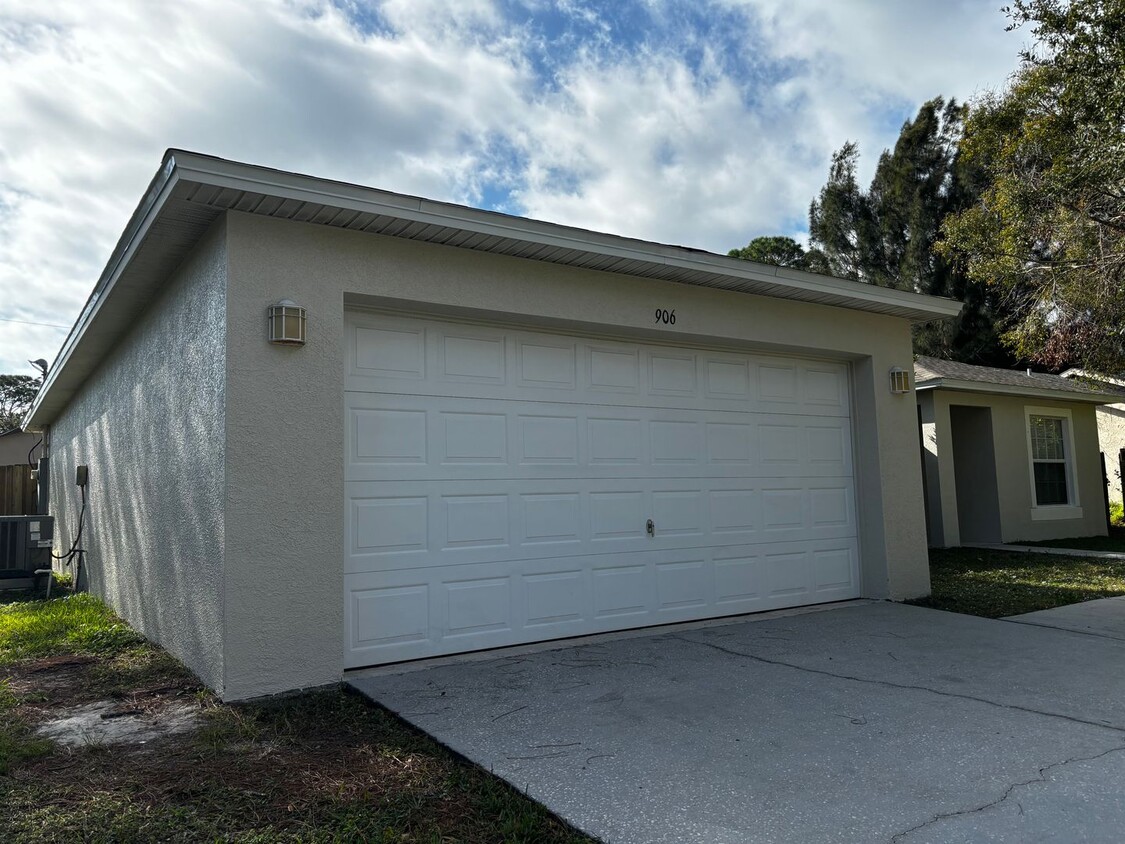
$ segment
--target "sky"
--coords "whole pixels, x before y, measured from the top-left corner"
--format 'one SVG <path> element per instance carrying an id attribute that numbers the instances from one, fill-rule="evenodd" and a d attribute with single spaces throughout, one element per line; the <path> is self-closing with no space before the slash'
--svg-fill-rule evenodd
<path id="1" fill-rule="evenodd" d="M 860 182 L 870 179 L 876 160 L 922 103 L 938 95 L 966 100 L 1003 86 L 1028 36 L 1010 31 L 996 0 L 329 0 L 0 0 L 0 373 L 36 374 L 27 359 L 53 360 L 167 148 L 172 147 L 591 229 L 725 253 L 760 235 L 806 236 L 808 205 L 825 182 L 832 152 L 851 139 L 860 143 Z"/>

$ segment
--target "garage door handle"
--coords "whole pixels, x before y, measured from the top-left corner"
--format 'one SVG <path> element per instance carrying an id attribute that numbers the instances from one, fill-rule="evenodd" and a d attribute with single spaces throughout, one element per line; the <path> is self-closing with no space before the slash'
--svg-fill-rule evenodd
<path id="1" fill-rule="evenodd" d="M 646 531 L 649 536 L 654 536 L 655 530 L 655 525 L 653 519 L 648 519 L 646 523 Z"/>

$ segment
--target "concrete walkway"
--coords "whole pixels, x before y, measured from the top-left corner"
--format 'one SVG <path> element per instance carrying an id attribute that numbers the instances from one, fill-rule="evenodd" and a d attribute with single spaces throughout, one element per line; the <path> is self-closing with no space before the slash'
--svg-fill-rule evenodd
<path id="1" fill-rule="evenodd" d="M 888 603 L 861 603 L 813 613 L 675 630 L 392 673 L 386 670 L 351 676 L 353 686 L 543 803 L 575 825 L 608 842 L 910 842 L 1120 841 L 1125 812 L 1125 640 L 1029 624 L 990 620 Z"/>
<path id="2" fill-rule="evenodd" d="M 964 547 L 1013 552 L 1020 552 L 1079 557 L 1089 557 L 1125 561 L 1125 553 L 1082 549 L 1072 549 L 1042 546 L 970 543 L 964 543 Z"/>
<path id="3" fill-rule="evenodd" d="M 1004 620 L 1021 623 L 1073 631 L 1089 635 L 1121 640 L 1125 641 L 1125 596 L 1093 600 L 1009 617 Z M 1113 670 L 1125 670 L 1125 666 L 1115 666 Z"/>

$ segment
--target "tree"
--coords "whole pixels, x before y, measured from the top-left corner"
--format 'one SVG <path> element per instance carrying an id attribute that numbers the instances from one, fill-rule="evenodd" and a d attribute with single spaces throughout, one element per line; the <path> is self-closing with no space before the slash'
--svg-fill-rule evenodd
<path id="1" fill-rule="evenodd" d="M 833 155 L 828 182 L 821 190 L 818 198 L 812 201 L 809 212 L 810 241 L 822 256 L 825 267 L 831 275 L 854 280 L 866 280 L 867 256 L 866 251 L 871 241 L 872 225 L 870 206 L 856 179 L 856 167 L 859 155 L 858 145 L 850 141 Z"/>
<path id="2" fill-rule="evenodd" d="M 0 375 L 0 433 L 20 427 L 24 415 L 29 408 L 38 391 L 40 384 L 38 379 L 24 375 Z"/>
<path id="3" fill-rule="evenodd" d="M 965 106 L 938 97 L 922 105 L 915 118 L 904 123 L 893 150 L 882 152 L 873 179 L 865 192 L 855 177 L 860 152 L 856 144 L 848 142 L 834 155 L 828 181 L 809 209 L 811 252 L 821 252 L 831 274 L 887 287 L 958 299 L 965 304 L 960 317 L 917 327 L 914 334 L 915 352 L 985 365 L 1012 364 L 995 328 L 1000 299 L 985 286 L 972 280 L 956 262 L 934 250 L 946 215 L 970 206 L 983 187 L 982 171 L 963 160 L 957 147 L 964 128 Z"/>
<path id="4" fill-rule="evenodd" d="M 729 257 L 777 266 L 804 269 L 809 269 L 809 258 L 801 244 L 786 236 L 762 236 L 751 240 L 747 246 L 740 249 L 733 249 L 728 252 Z"/>
<path id="5" fill-rule="evenodd" d="M 1021 355 L 1057 368 L 1068 364 L 1114 373 L 1125 370 L 1125 122 L 1125 4 L 1119 0 L 1017 0 L 1008 12 L 1012 28 L 1030 25 L 1036 44 L 1022 54 L 1022 65 L 1005 91 L 983 98 L 971 111 L 961 146 L 963 156 L 985 172 L 989 180 L 977 203 L 946 220 L 943 253 L 964 262 L 972 279 L 988 284 L 1008 299 L 1012 313 L 1004 339 Z"/>

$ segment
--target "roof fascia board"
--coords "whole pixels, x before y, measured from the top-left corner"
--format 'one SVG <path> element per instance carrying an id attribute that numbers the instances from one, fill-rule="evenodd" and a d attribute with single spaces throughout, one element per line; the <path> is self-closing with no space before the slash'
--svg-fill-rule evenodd
<path id="1" fill-rule="evenodd" d="M 50 392 L 58 373 L 62 372 L 91 324 L 96 320 L 122 272 L 128 265 L 178 181 L 174 161 L 167 159 L 153 179 L 126 226 L 93 290 L 50 367 L 38 392 L 22 423 L 24 429 L 32 429 L 42 424 L 38 418 L 42 404 Z"/>
<path id="2" fill-rule="evenodd" d="M 1108 394 L 1090 393 L 1082 393 L 1034 387 L 1023 388 L 1010 385 L 993 384 L 949 379 L 933 379 L 915 384 L 916 393 L 938 389 L 942 389 L 959 392 L 986 393 L 1052 399 L 1062 401 L 1099 404 L 1125 403 L 1125 396 L 1116 396 Z"/>
<path id="3" fill-rule="evenodd" d="M 685 248 L 670 246 L 429 200 L 390 193 L 380 190 L 175 151 L 176 165 L 181 181 L 196 181 L 210 186 L 263 193 L 284 198 L 329 205 L 345 209 L 402 218 L 415 222 L 455 228 L 476 233 L 690 270 L 711 272 L 733 278 L 778 285 L 779 290 L 794 288 L 816 294 L 829 295 L 856 302 L 894 306 L 914 311 L 919 322 L 956 316 L 963 307 L 959 301 L 868 285 L 702 253 L 695 255 Z"/>

